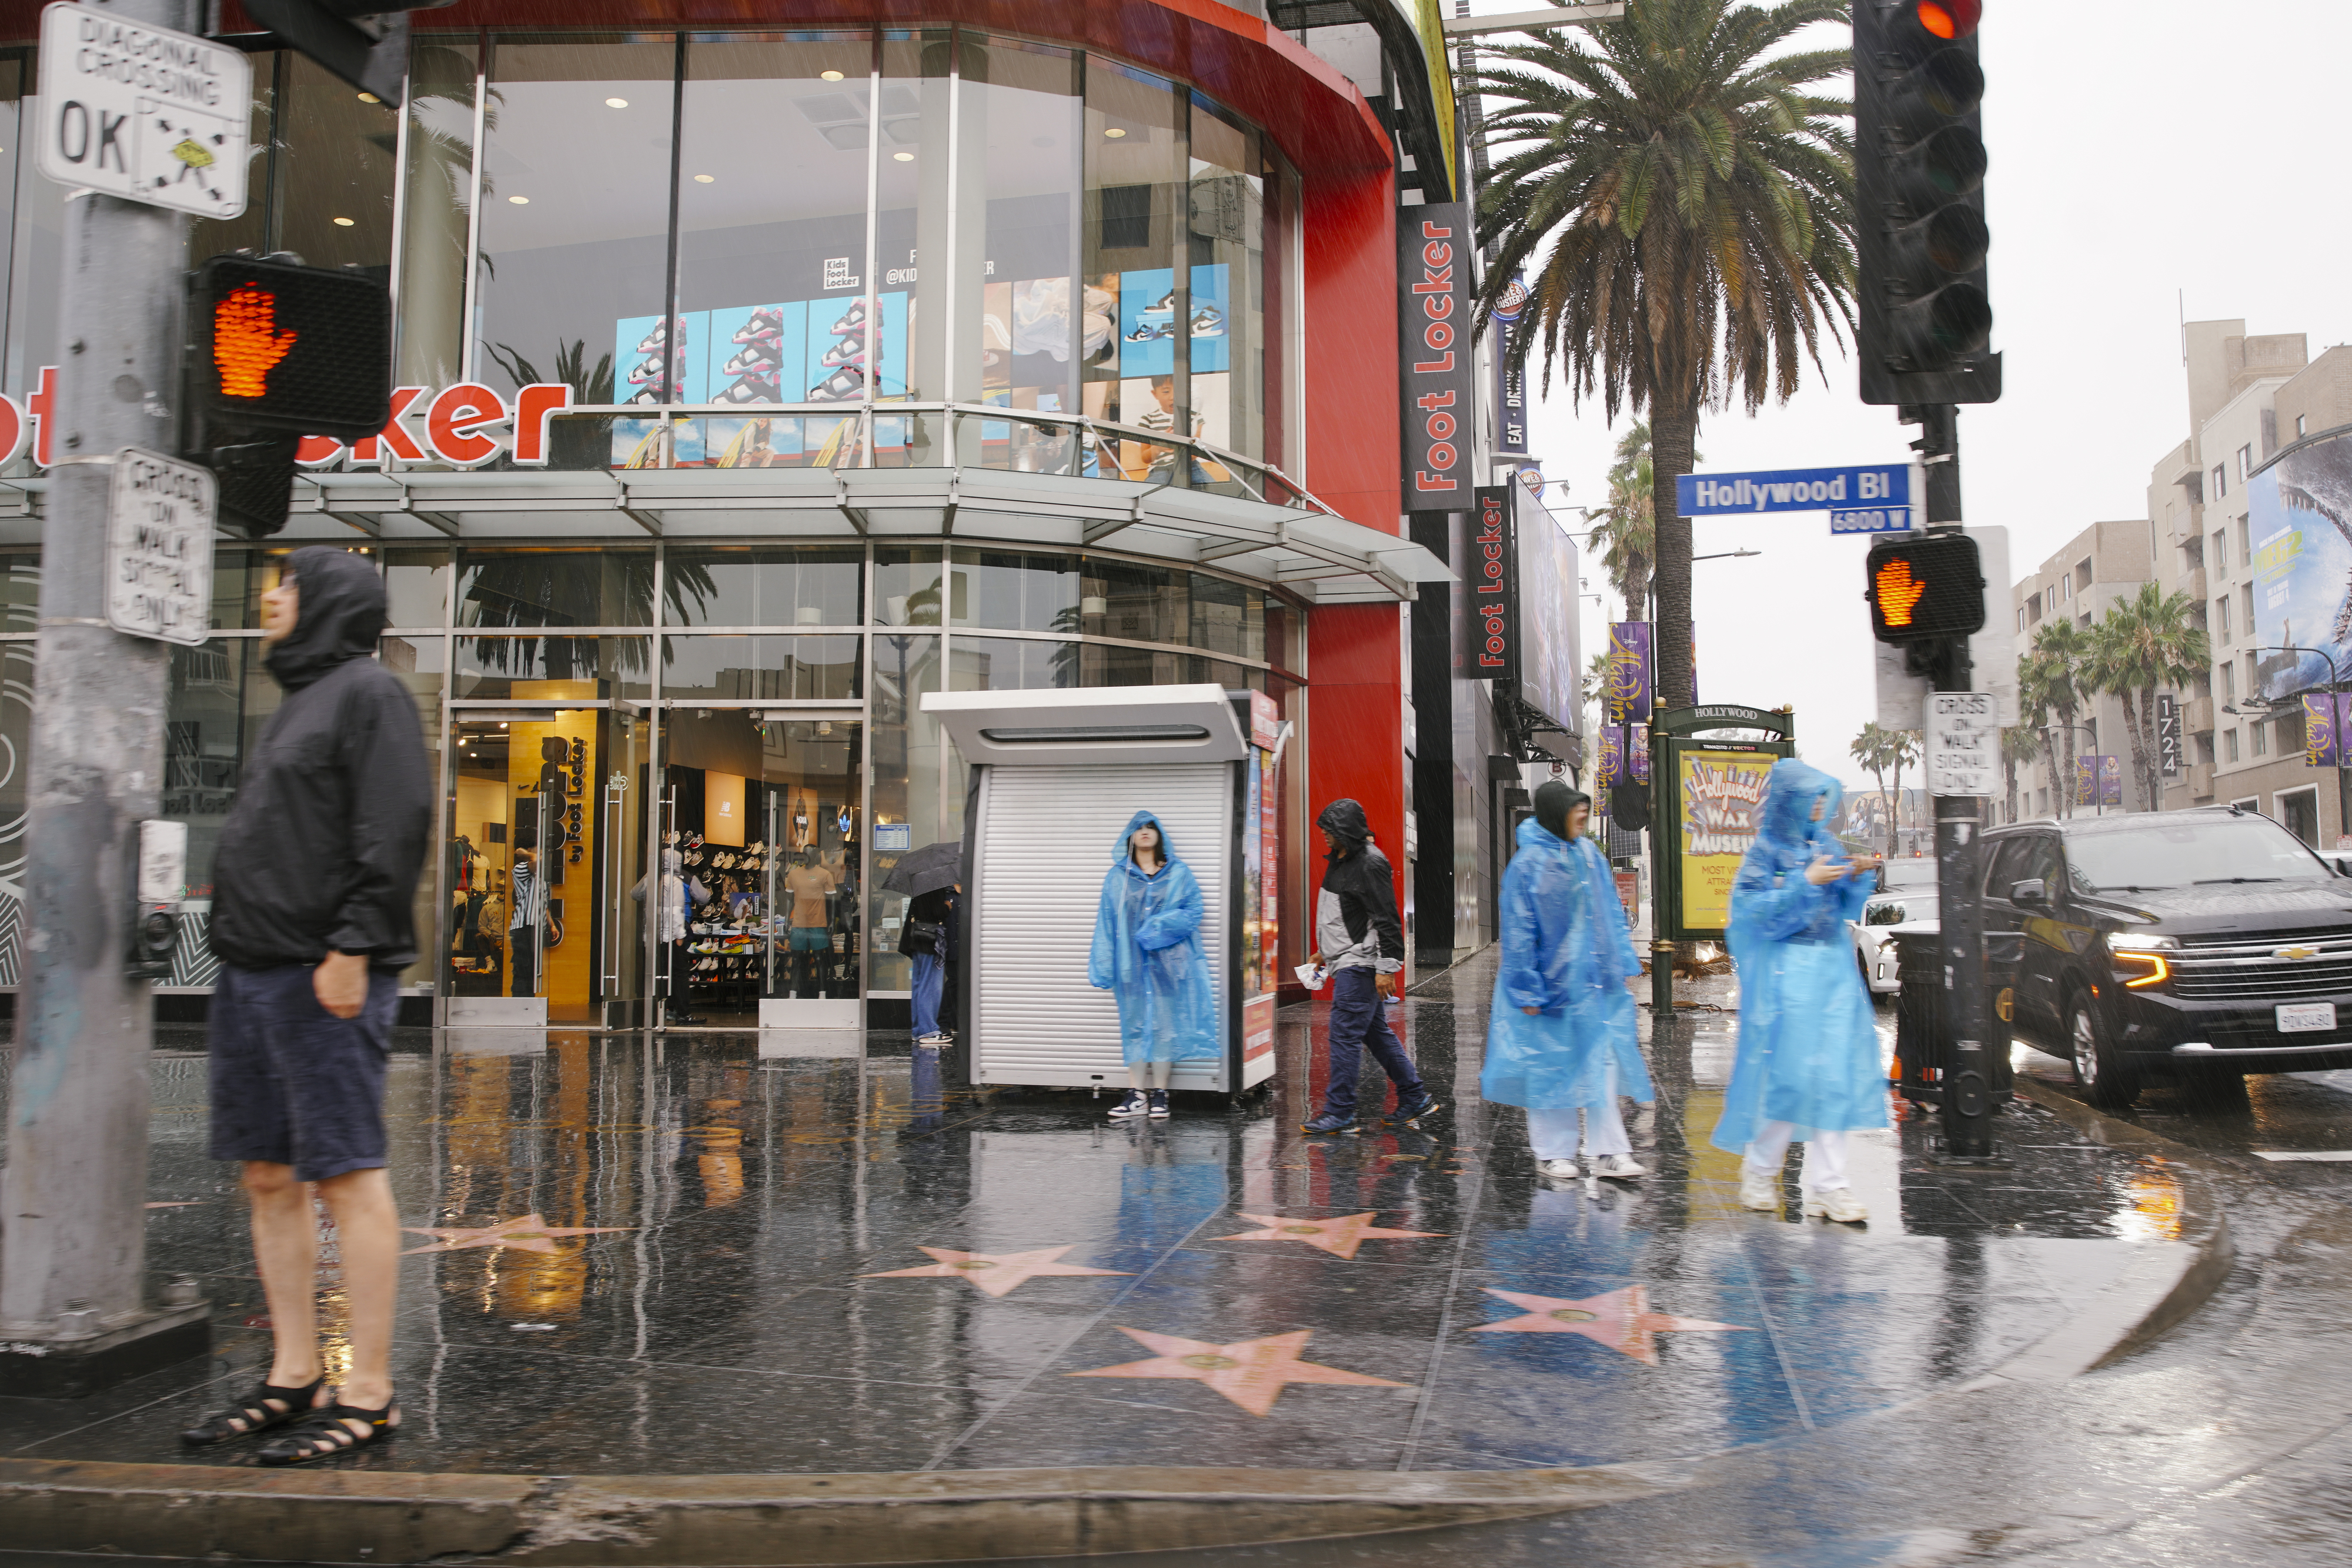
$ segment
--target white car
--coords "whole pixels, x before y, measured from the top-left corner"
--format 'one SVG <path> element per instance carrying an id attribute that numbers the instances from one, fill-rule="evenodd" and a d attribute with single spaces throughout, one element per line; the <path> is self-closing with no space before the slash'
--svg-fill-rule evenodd
<path id="1" fill-rule="evenodd" d="M 1888 939 L 1890 927 L 1919 921 L 1934 922 L 1937 917 L 1937 889 L 1932 885 L 1870 895 L 1859 920 L 1847 922 L 1853 941 L 1858 966 L 1867 988 L 1874 995 L 1893 994 L 1900 989 L 1898 956 L 1895 944 Z"/>

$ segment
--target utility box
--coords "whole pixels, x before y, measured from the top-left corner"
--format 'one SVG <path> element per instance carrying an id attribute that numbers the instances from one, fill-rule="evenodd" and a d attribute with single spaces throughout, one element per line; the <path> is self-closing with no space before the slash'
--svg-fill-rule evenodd
<path id="1" fill-rule="evenodd" d="M 1278 925 L 1280 759 L 1287 727 L 1265 695 L 1201 685 L 929 694 L 920 706 L 939 720 L 974 774 L 967 801 L 964 927 L 966 1061 L 974 1084 L 1125 1088 L 1127 1082 L 1115 994 L 1088 984 L 1088 964 L 1103 884 L 1119 832 L 1138 810 L 1151 811 L 1198 882 L 1203 901 L 1201 942 L 1218 1012 L 1216 1058 L 1176 1063 L 1171 1088 L 1238 1094 L 1273 1076 Z"/>

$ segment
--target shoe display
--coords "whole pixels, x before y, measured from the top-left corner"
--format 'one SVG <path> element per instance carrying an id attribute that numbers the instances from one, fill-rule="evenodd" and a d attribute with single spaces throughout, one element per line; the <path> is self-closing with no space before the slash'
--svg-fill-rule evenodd
<path id="1" fill-rule="evenodd" d="M 1778 1173 L 1759 1173 L 1743 1165 L 1738 1200 L 1744 1208 L 1760 1211 L 1775 1211 L 1781 1206 Z"/>
<path id="2" fill-rule="evenodd" d="M 1155 1089 L 1149 1092 L 1149 1114 L 1153 1119 L 1168 1119 L 1171 1115 L 1168 1090 Z"/>
<path id="3" fill-rule="evenodd" d="M 1118 1104 L 1115 1105 L 1108 1113 L 1112 1120 L 1124 1120 L 1148 1116 L 1150 1113 L 1150 1099 L 1145 1091 L 1131 1089 Z"/>
<path id="4" fill-rule="evenodd" d="M 629 384 L 639 385 L 659 382 L 664 371 L 664 361 L 656 355 L 630 369 L 625 378 Z"/>
<path id="5" fill-rule="evenodd" d="M 1867 1222 L 1867 1208 L 1847 1186 L 1807 1193 L 1802 1212 L 1808 1217 L 1819 1217 L 1839 1223 L 1860 1224 Z"/>
<path id="6" fill-rule="evenodd" d="M 781 368 L 782 359 L 780 347 L 772 340 L 751 341 L 726 362 L 720 373 L 729 377 L 750 373 L 772 374 Z"/>
<path id="7" fill-rule="evenodd" d="M 1351 1133 L 1357 1130 L 1354 1117 L 1325 1111 L 1302 1125 L 1302 1131 L 1312 1134 L 1328 1134 Z"/>
<path id="8" fill-rule="evenodd" d="M 1575 1158 L 1539 1161 L 1539 1170 L 1544 1176 L 1557 1180 L 1567 1180 L 1578 1178 L 1581 1175 L 1579 1162 Z"/>
<path id="9" fill-rule="evenodd" d="M 1411 1105 L 1402 1104 L 1387 1118 L 1393 1124 L 1410 1124 L 1442 1110 L 1442 1102 L 1433 1095 L 1425 1093 Z"/>
<path id="10" fill-rule="evenodd" d="M 1593 1161 L 1592 1175 L 1608 1179 L 1633 1179 L 1648 1175 L 1646 1168 L 1636 1162 L 1628 1155 L 1620 1154 L 1600 1156 Z"/>
<path id="11" fill-rule="evenodd" d="M 866 318 L 865 300 L 861 299 L 852 301 L 847 310 L 830 329 L 830 334 L 835 336 L 864 332 Z"/>
<path id="12" fill-rule="evenodd" d="M 658 354 L 665 346 L 669 321 L 667 318 L 657 323 L 648 334 L 640 341 L 635 350 L 638 353 Z"/>
<path id="13" fill-rule="evenodd" d="M 773 403 L 782 402 L 781 383 L 775 373 L 761 375 L 748 375 L 727 388 L 711 401 L 718 402 L 734 404 Z"/>
<path id="14" fill-rule="evenodd" d="M 829 369 L 841 365 L 864 362 L 867 351 L 863 338 L 845 338 L 824 352 L 819 359 L 819 367 Z"/>
<path id="15" fill-rule="evenodd" d="M 1138 314 L 1148 316 L 1172 314 L 1174 304 L 1173 287 L 1154 303 L 1141 308 Z"/>
<path id="16" fill-rule="evenodd" d="M 865 383 L 863 369 L 854 365 L 845 365 L 838 368 L 824 381 L 812 388 L 807 402 L 831 402 L 854 400 L 860 396 Z"/>
<path id="17" fill-rule="evenodd" d="M 1193 313 L 1191 323 L 1191 335 L 1195 338 L 1223 336 L 1224 329 L 1224 319 L 1221 311 L 1213 304 L 1203 306 Z"/>
<path id="18" fill-rule="evenodd" d="M 1167 334 L 1165 329 L 1148 322 L 1139 322 L 1136 328 L 1125 336 L 1125 340 L 1131 343 L 1146 343 L 1155 341 Z"/>
<path id="19" fill-rule="evenodd" d="M 739 344 L 763 341 L 773 343 L 779 340 L 782 322 L 780 310 L 773 308 L 765 308 L 757 311 L 731 335 L 731 340 Z"/>

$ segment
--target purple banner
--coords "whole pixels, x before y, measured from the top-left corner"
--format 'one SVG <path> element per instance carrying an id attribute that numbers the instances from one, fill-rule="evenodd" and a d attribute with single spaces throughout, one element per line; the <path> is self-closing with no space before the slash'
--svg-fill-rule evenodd
<path id="1" fill-rule="evenodd" d="M 1600 728 L 1597 780 L 1599 789 L 1606 789 L 1616 784 L 1621 777 L 1623 761 L 1622 737 L 1623 732 L 1615 725 L 1604 725 Z"/>
<path id="2" fill-rule="evenodd" d="M 2123 784 L 2120 757 L 2115 754 L 2102 754 L 2097 757 L 2099 798 L 2099 804 L 2121 806 L 2123 802 Z"/>
<path id="3" fill-rule="evenodd" d="M 2305 719 L 2305 748 L 2306 765 L 2315 767 L 2337 767 L 2339 762 L 2341 706 L 2346 699 L 2326 694 L 2305 694 L 2301 697 Z"/>
<path id="4" fill-rule="evenodd" d="M 1650 760 L 1650 738 L 1647 726 L 1635 726 L 1629 730 L 1632 775 L 1634 781 L 1646 784 L 1651 781 Z"/>
<path id="5" fill-rule="evenodd" d="M 1652 713 L 1651 625 L 1646 622 L 1612 623 L 1603 696 L 1608 724 L 1647 723 Z"/>
<path id="6" fill-rule="evenodd" d="M 2099 758 L 2095 755 L 2082 755 L 2075 758 L 2074 795 L 2074 803 L 2078 806 L 2091 806 L 2096 804 L 2096 796 Z"/>

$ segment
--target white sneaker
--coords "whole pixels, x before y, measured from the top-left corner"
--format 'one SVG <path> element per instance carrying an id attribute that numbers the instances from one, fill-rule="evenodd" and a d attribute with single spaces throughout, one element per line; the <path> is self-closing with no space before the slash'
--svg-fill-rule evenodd
<path id="1" fill-rule="evenodd" d="M 1557 1180 L 1576 1180 L 1581 1174 L 1579 1163 L 1575 1158 L 1545 1160 L 1538 1163 L 1541 1174 L 1547 1177 Z"/>
<path id="2" fill-rule="evenodd" d="M 1781 1203 L 1778 1172 L 1759 1172 L 1743 1162 L 1739 1195 L 1740 1205 L 1745 1208 L 1761 1211 L 1776 1211 Z"/>
<path id="3" fill-rule="evenodd" d="M 1597 1176 L 1611 1179 L 1633 1179 L 1648 1175 L 1645 1167 L 1635 1161 L 1628 1155 L 1620 1154 L 1600 1156 L 1593 1162 L 1592 1174 Z"/>
<path id="4" fill-rule="evenodd" d="M 1840 1223 L 1861 1224 L 1867 1221 L 1867 1207 L 1846 1186 L 1807 1193 L 1802 1211 L 1807 1217 L 1817 1216 Z"/>
<path id="5" fill-rule="evenodd" d="M 1146 1092 L 1139 1089 L 1130 1089 L 1123 1099 L 1108 1112 L 1110 1119 L 1120 1120 L 1148 1117 L 1150 1110 L 1150 1102 Z"/>

